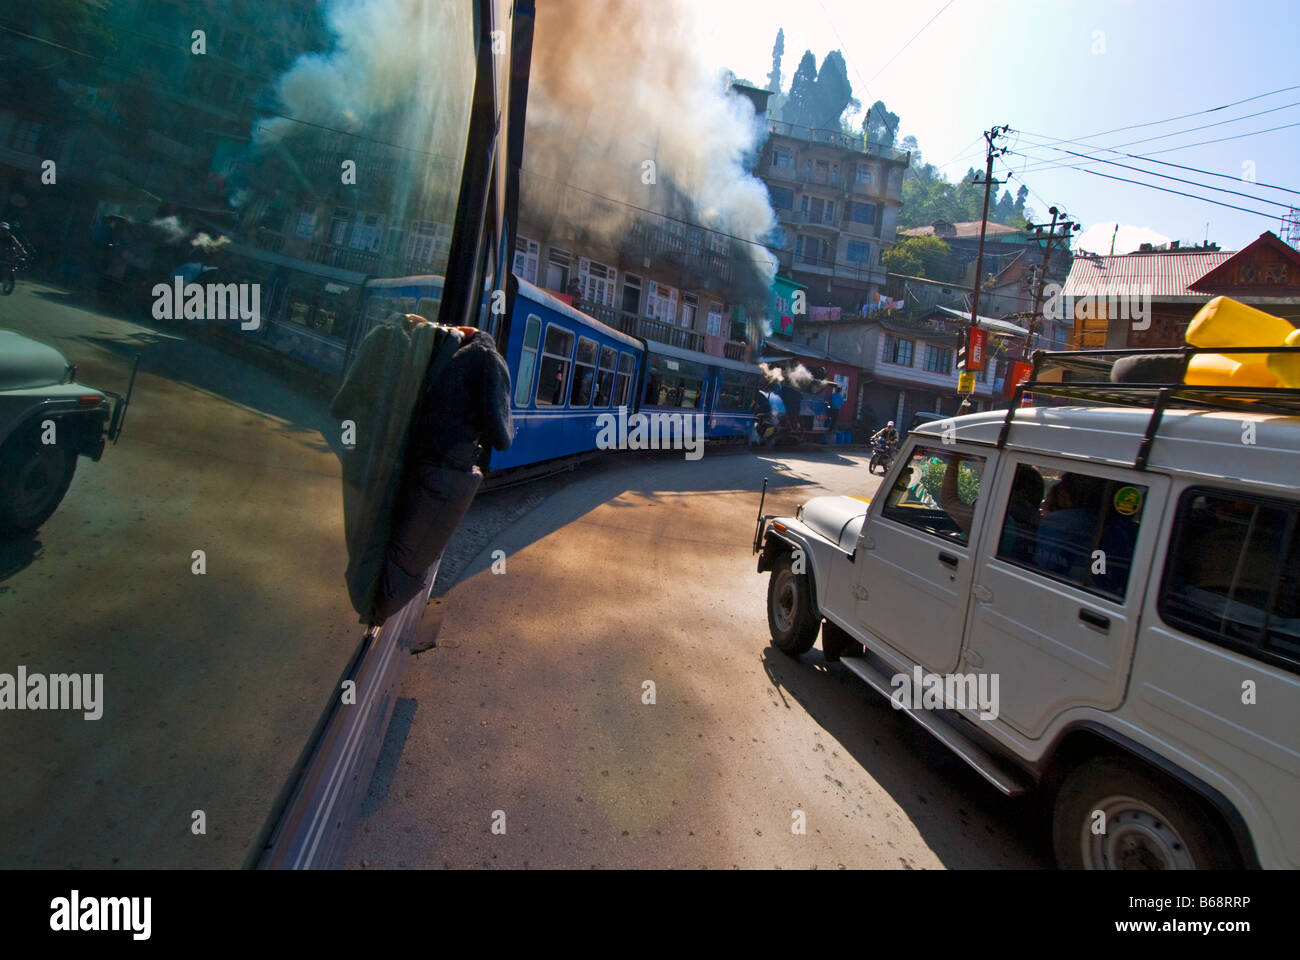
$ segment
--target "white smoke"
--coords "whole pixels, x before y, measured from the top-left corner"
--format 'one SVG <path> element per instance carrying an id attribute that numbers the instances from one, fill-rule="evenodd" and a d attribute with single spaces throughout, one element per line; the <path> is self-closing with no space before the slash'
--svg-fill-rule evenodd
<path id="1" fill-rule="evenodd" d="M 584 204 L 572 189 L 564 197 L 586 216 L 581 225 L 615 241 L 642 215 L 640 208 L 679 217 L 750 242 L 731 241 L 733 259 L 752 262 L 767 287 L 775 273 L 775 258 L 756 240 L 774 228 L 775 218 L 763 183 L 745 172 L 744 161 L 761 137 L 749 99 L 726 93 L 698 45 L 707 33 L 698 22 L 698 5 L 684 0 L 605 0 L 596 6 L 588 0 L 548 0 L 538 6 L 525 146 L 525 203 L 545 203 L 567 184 L 620 201 L 616 205 Z M 677 209 L 672 187 L 688 200 L 690 209 Z M 655 183 L 645 183 L 652 171 Z"/>
<path id="2" fill-rule="evenodd" d="M 179 219 L 175 214 L 154 220 L 149 223 L 168 243 L 178 243 L 186 239 L 188 232 L 182 225 Z"/>
<path id="3" fill-rule="evenodd" d="M 195 248 L 206 252 L 210 252 L 218 250 L 227 244 L 231 242 L 229 237 L 224 235 L 214 238 L 205 232 L 199 232 L 190 241 L 190 245 Z"/>

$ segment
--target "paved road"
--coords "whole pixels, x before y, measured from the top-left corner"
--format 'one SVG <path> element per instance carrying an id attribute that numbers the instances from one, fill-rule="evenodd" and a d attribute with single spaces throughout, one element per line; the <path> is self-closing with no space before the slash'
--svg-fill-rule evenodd
<path id="1" fill-rule="evenodd" d="M 810 452 L 773 456 L 741 452 L 687 460 L 626 461 L 583 471 L 486 545 L 447 598 L 449 608 L 439 647 L 417 658 L 409 669 L 363 818 L 344 861 L 350 867 L 837 868 L 1044 867 L 1051 852 L 1026 803 L 1003 798 L 839 664 L 826 664 L 816 649 L 797 663 L 770 647 L 765 618 L 766 577 L 756 575 L 750 547 L 762 476 L 770 475 L 769 508 L 787 512 L 812 494 L 873 492 L 862 457 Z M 806 834 L 791 832 L 795 810 L 806 816 Z M 494 550 L 505 553 L 505 572 L 492 572 Z M 654 704 L 643 703 L 646 681 L 654 683 Z"/>

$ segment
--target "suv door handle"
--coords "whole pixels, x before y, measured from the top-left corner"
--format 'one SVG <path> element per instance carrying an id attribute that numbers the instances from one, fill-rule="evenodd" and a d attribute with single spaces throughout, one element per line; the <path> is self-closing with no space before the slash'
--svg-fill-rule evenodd
<path id="1" fill-rule="evenodd" d="M 953 568 L 957 567 L 959 562 L 958 557 L 941 551 L 938 555 L 938 559 L 943 563 Z"/>
<path id="2" fill-rule="evenodd" d="M 1079 614 L 1079 620 L 1086 624 L 1093 626 L 1104 631 L 1108 631 L 1110 627 L 1110 618 L 1086 609 L 1080 609 Z"/>

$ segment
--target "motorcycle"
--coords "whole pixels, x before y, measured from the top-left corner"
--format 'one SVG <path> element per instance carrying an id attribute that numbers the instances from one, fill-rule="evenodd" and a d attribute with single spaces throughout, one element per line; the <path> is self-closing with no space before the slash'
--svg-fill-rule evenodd
<path id="1" fill-rule="evenodd" d="M 16 287 L 16 272 L 26 267 L 29 259 L 24 256 L 16 256 L 10 258 L 0 265 L 0 295 L 10 295 Z"/>
<path id="2" fill-rule="evenodd" d="M 30 262 L 34 254 L 33 248 L 15 235 L 13 235 L 14 247 L 1 256 L 0 265 L 0 295 L 10 295 L 15 288 L 17 271 L 25 268 Z"/>
<path id="3" fill-rule="evenodd" d="M 869 472 L 874 474 L 877 464 L 882 466 L 882 474 L 887 473 L 889 468 L 892 464 L 893 452 L 892 446 L 885 440 L 876 440 L 873 446 L 873 453 L 869 465 Z"/>

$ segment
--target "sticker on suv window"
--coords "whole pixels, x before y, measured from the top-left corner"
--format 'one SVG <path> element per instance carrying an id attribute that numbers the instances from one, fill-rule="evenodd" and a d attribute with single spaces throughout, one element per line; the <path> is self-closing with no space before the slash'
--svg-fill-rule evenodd
<path id="1" fill-rule="evenodd" d="M 1133 486 L 1125 486 L 1116 490 L 1113 499 L 1113 505 L 1116 512 L 1124 516 L 1131 516 L 1140 510 L 1142 503 L 1142 491 Z"/>

